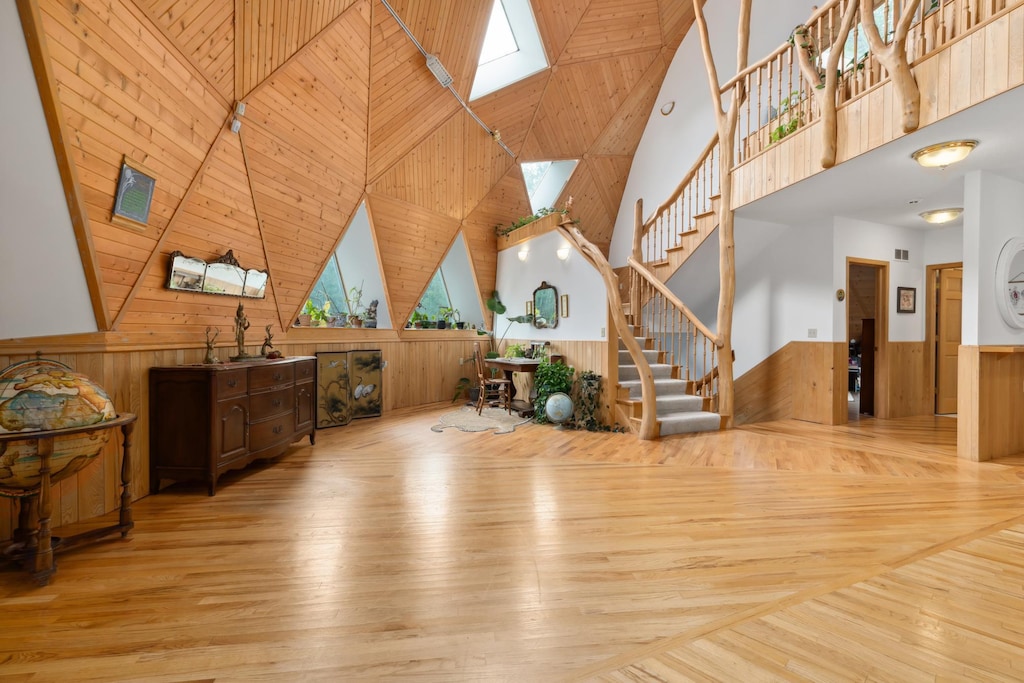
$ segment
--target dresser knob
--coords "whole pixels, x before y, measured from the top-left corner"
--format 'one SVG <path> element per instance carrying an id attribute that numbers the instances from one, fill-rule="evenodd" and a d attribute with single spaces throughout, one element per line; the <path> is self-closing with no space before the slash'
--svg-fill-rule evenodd
<path id="1" fill-rule="evenodd" d="M 233 388 L 237 386 L 238 382 L 236 379 L 232 379 L 227 381 L 227 385 L 231 388 Z"/>
<path id="2" fill-rule="evenodd" d="M 277 425 L 272 430 L 274 434 L 281 434 L 283 430 L 283 426 L 281 425 Z"/>
<path id="3" fill-rule="evenodd" d="M 275 381 L 279 381 L 283 379 L 283 375 L 280 373 L 275 373 L 273 377 Z"/>
<path id="4" fill-rule="evenodd" d="M 276 408 L 281 407 L 282 403 L 281 399 L 276 399 L 272 401 L 272 405 Z"/>

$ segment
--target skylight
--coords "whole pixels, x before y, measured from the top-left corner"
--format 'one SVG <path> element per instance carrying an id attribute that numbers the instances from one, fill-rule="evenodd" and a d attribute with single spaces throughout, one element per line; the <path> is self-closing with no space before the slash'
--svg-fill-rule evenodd
<path id="1" fill-rule="evenodd" d="M 548 66 L 542 43 L 529 0 L 495 0 L 481 52 L 478 68 L 470 94 L 470 100 L 476 99 L 539 72 Z"/>
<path id="2" fill-rule="evenodd" d="M 485 64 L 516 52 L 520 49 L 517 44 L 504 8 L 500 0 L 496 0 L 490 18 L 488 27 L 480 56 L 479 64 Z"/>
<path id="3" fill-rule="evenodd" d="M 577 160 L 524 162 L 521 166 L 532 210 L 536 213 L 539 209 L 553 207 L 564 189 L 578 162 Z"/>

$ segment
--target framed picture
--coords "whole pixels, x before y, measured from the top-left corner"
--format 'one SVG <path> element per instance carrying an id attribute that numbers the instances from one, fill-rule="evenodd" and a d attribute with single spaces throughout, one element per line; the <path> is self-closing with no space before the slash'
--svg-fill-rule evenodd
<path id="1" fill-rule="evenodd" d="M 916 313 L 916 288 L 904 287 L 897 287 L 897 313 Z"/>
<path id="2" fill-rule="evenodd" d="M 153 174 L 140 164 L 125 156 L 121 168 L 117 186 L 117 192 L 111 218 L 113 223 L 127 227 L 143 230 L 148 222 L 148 218 L 155 188 L 155 179 Z"/>

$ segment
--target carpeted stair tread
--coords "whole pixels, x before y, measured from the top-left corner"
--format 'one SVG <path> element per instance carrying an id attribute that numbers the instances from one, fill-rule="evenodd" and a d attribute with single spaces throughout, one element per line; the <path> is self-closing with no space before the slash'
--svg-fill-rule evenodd
<path id="1" fill-rule="evenodd" d="M 688 412 L 659 417 L 660 433 L 661 437 L 677 434 L 681 434 L 719 430 L 721 422 L 720 414 L 708 412 Z"/>
<path id="2" fill-rule="evenodd" d="M 681 395 L 687 394 L 688 382 L 684 380 L 667 378 L 655 378 L 654 381 L 656 396 Z M 620 381 L 619 385 L 624 388 L 628 389 L 630 398 L 637 399 L 642 398 L 642 388 L 641 380 L 632 380 Z"/>
<path id="3" fill-rule="evenodd" d="M 656 414 L 660 417 L 676 413 L 701 412 L 705 401 L 703 397 L 686 394 L 681 395 L 656 396 Z"/>
<path id="4" fill-rule="evenodd" d="M 618 362 L 619 366 L 632 365 L 633 363 L 632 358 L 628 350 L 621 349 L 617 352 L 619 353 Z M 660 351 L 656 349 L 644 349 L 642 353 L 649 363 L 657 363 L 659 358 Z"/>
<path id="5" fill-rule="evenodd" d="M 670 364 L 653 363 L 649 363 L 654 379 L 667 379 L 672 377 L 673 368 Z M 635 380 L 639 382 L 639 372 L 636 365 L 619 365 L 619 376 L 620 382 Z"/>

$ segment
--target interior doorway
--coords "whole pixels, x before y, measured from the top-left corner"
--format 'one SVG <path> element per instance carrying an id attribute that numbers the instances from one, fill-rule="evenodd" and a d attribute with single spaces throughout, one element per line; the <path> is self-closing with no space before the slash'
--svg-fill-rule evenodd
<path id="1" fill-rule="evenodd" d="M 847 258 L 846 328 L 849 345 L 848 419 L 852 421 L 864 416 L 885 415 L 884 373 L 887 337 L 887 311 L 888 263 L 863 259 Z"/>
<path id="2" fill-rule="evenodd" d="M 929 291 L 927 311 L 927 324 L 926 347 L 929 358 L 929 372 L 934 388 L 934 412 L 941 415 L 955 415 L 957 411 L 957 389 L 958 351 L 961 341 L 962 305 L 962 262 L 928 266 L 926 274 Z"/>

